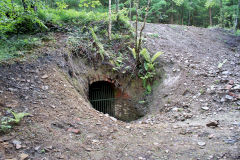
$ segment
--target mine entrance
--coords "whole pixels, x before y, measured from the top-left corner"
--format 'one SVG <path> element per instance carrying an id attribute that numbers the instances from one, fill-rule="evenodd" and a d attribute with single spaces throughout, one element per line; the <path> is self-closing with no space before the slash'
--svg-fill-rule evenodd
<path id="1" fill-rule="evenodd" d="M 114 88 L 113 84 L 106 81 L 99 81 L 92 83 L 89 87 L 89 99 L 93 107 L 94 108 L 99 111 L 105 114 L 107 113 L 108 114 L 111 116 L 115 116 L 115 110 L 114 103 L 115 99 L 114 94 Z"/>

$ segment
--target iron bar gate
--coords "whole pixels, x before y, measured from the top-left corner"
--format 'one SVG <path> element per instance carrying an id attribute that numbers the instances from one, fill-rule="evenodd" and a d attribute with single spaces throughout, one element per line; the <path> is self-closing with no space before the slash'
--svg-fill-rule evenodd
<path id="1" fill-rule="evenodd" d="M 105 114 L 109 114 L 109 115 L 114 117 L 115 115 L 115 110 L 114 103 L 115 99 L 114 94 L 114 89 L 111 83 L 103 81 L 98 81 L 100 82 L 94 82 L 94 83 L 90 85 L 89 90 L 89 99 L 93 107 L 94 108 L 99 111 L 104 113 Z"/>

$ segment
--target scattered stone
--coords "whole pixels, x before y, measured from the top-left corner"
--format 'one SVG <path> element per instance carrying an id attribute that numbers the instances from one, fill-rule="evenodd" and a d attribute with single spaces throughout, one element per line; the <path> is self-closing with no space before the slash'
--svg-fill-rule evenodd
<path id="1" fill-rule="evenodd" d="M 110 118 L 112 121 L 117 122 L 117 119 L 113 117 L 110 117 Z"/>
<path id="2" fill-rule="evenodd" d="M 47 86 L 42 86 L 43 91 L 44 90 L 48 90 L 49 87 Z"/>
<path id="3" fill-rule="evenodd" d="M 209 127 L 214 128 L 218 127 L 219 123 L 219 121 L 212 121 L 214 122 L 207 123 L 206 126 Z"/>
<path id="4" fill-rule="evenodd" d="M 176 107 L 175 107 L 171 110 L 174 111 L 179 111 L 180 109 Z"/>
<path id="5" fill-rule="evenodd" d="M 44 74 L 41 78 L 43 79 L 47 79 L 49 76 L 46 74 Z"/>
<path id="6" fill-rule="evenodd" d="M 225 88 L 226 90 L 230 90 L 232 87 L 232 85 L 226 85 Z"/>
<path id="7" fill-rule="evenodd" d="M 24 160 L 28 158 L 30 156 L 27 154 L 23 153 L 19 155 L 19 159 L 22 160 Z"/>
<path id="8" fill-rule="evenodd" d="M 22 148 L 23 147 L 19 144 L 15 144 L 17 145 L 15 146 L 17 150 Z"/>
<path id="9" fill-rule="evenodd" d="M 237 142 L 237 140 L 235 139 L 225 139 L 224 142 L 228 144 L 233 144 Z"/>
<path id="10" fill-rule="evenodd" d="M 225 102 L 225 98 L 223 96 L 220 101 L 221 103 Z"/>
<path id="11" fill-rule="evenodd" d="M 229 82 L 230 85 L 233 85 L 234 83 L 233 79 L 232 81 L 231 79 Z"/>
<path id="12" fill-rule="evenodd" d="M 210 139 L 214 138 L 214 136 L 215 135 L 211 134 L 209 135 L 208 136 L 209 140 Z"/>
<path id="13" fill-rule="evenodd" d="M 200 142 L 202 141 L 198 142 L 198 145 L 201 146 L 205 146 L 207 144 L 204 142 Z"/>
<path id="14" fill-rule="evenodd" d="M 202 107 L 202 109 L 206 111 L 209 110 L 209 107 Z"/>
<path id="15" fill-rule="evenodd" d="M 228 71 L 223 71 L 222 74 L 225 75 L 229 75 L 231 73 Z"/>
<path id="16" fill-rule="evenodd" d="M 189 67 L 195 69 L 196 67 L 194 64 L 190 64 Z"/>
<path id="17" fill-rule="evenodd" d="M 239 107 L 240 105 L 240 101 L 237 101 L 236 103 Z"/>
<path id="18" fill-rule="evenodd" d="M 45 152 L 50 152 L 53 148 L 53 146 L 48 146 L 44 148 Z M 39 150 L 42 152 L 44 150 Z"/>
<path id="19" fill-rule="evenodd" d="M 232 89 L 236 90 L 240 90 L 240 85 L 237 85 Z"/>
<path id="20" fill-rule="evenodd" d="M 36 151 L 38 151 L 40 148 L 40 146 L 37 146 L 33 149 Z"/>
<path id="21" fill-rule="evenodd" d="M 233 100 L 233 97 L 229 95 L 227 95 L 226 94 L 225 99 L 229 100 Z"/>
<path id="22" fill-rule="evenodd" d="M 16 92 L 18 90 L 13 88 L 9 88 L 7 89 L 11 92 Z"/>
<path id="23" fill-rule="evenodd" d="M 69 132 L 75 133 L 76 134 L 80 134 L 80 130 L 78 129 L 73 128 L 69 128 L 68 131 Z"/>
<path id="24" fill-rule="evenodd" d="M 156 142 L 152 143 L 156 146 L 158 146 L 160 144 Z"/>
<path id="25" fill-rule="evenodd" d="M 17 140 L 13 140 L 12 142 L 16 148 L 17 150 L 22 148 L 21 144 L 23 144 L 21 142 Z"/>
<path id="26" fill-rule="evenodd" d="M 130 126 L 126 126 L 127 130 L 128 129 L 132 128 Z"/>
<path id="27" fill-rule="evenodd" d="M 91 152 L 92 150 L 92 148 L 85 148 L 86 151 Z"/>
<path id="28" fill-rule="evenodd" d="M 179 134 L 184 135 L 188 134 L 192 134 L 192 131 L 189 129 L 181 129 L 179 133 Z"/>

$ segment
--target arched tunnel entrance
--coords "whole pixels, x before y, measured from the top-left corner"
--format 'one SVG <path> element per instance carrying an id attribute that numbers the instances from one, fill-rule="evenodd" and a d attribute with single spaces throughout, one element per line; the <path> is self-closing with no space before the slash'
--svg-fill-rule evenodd
<path id="1" fill-rule="evenodd" d="M 123 121 L 129 122 L 137 119 L 143 116 L 143 114 L 139 112 L 138 108 L 142 107 L 138 105 L 140 105 L 140 104 L 133 100 L 132 97 L 125 92 L 122 92 L 121 88 L 115 87 L 115 84 L 107 81 L 96 81 L 89 85 L 89 100 L 92 105 L 92 107 L 98 111 L 116 118 Z"/>
<path id="2" fill-rule="evenodd" d="M 114 102 L 115 104 L 114 86 L 113 84 L 106 81 L 98 81 L 93 83 L 92 83 L 89 88 L 89 99 L 93 107 L 94 108 L 99 111 L 105 114 L 109 114 L 111 116 L 115 117 L 115 109 Z"/>

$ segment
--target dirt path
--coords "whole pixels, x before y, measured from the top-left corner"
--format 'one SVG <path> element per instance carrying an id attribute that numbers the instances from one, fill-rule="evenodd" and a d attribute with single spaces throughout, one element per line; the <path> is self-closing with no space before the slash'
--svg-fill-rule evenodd
<path id="1" fill-rule="evenodd" d="M 30 117 L 25 118 L 23 122 L 8 134 L 1 136 L 0 141 L 0 159 L 19 159 L 25 155 L 30 159 L 47 159 L 52 160 L 59 159 L 88 160 L 86 159 L 100 160 L 131 159 L 135 160 L 176 159 L 240 159 L 240 71 L 240 41 L 235 37 L 230 36 L 221 30 L 171 25 L 160 25 L 148 24 L 145 29 L 146 39 L 145 45 L 151 52 L 162 51 L 164 52 L 159 61 L 164 68 L 166 73 L 163 83 L 155 88 L 150 106 L 151 113 L 139 120 L 129 123 L 125 123 L 98 112 L 91 108 L 86 99 L 77 92 L 67 79 L 64 70 L 67 64 L 64 63 L 64 54 L 68 52 L 67 47 L 63 45 L 66 41 L 65 37 L 59 34 L 57 46 L 40 49 L 38 53 L 44 56 L 33 62 L 0 66 L 0 87 L 1 115 L 8 114 L 3 111 L 4 106 L 19 111 L 24 111 L 30 113 Z M 216 122 L 217 128 L 205 126 L 211 122 Z M 21 142 L 20 148 L 16 149 L 15 142 Z M 227 59 L 220 69 L 217 66 Z"/>

